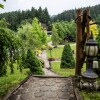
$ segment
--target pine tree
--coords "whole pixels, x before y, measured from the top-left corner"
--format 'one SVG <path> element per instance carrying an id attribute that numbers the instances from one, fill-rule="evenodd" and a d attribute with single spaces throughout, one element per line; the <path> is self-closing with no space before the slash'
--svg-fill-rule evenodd
<path id="1" fill-rule="evenodd" d="M 69 44 L 66 44 L 64 47 L 63 53 L 62 54 L 61 63 L 60 67 L 63 68 L 75 67 L 75 62 L 72 52 L 71 48 Z"/>
<path id="2" fill-rule="evenodd" d="M 34 74 L 43 74 L 43 73 L 40 61 L 38 59 L 35 55 L 35 53 L 34 55 L 31 49 L 28 49 L 27 53 L 26 62 L 25 60 L 26 64 L 26 67 L 30 68 L 30 71 Z"/>

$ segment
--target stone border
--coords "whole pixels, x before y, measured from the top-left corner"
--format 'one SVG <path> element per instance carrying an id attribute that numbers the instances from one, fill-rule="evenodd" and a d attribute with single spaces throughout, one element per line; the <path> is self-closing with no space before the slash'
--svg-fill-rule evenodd
<path id="1" fill-rule="evenodd" d="M 83 99 L 80 94 L 79 90 L 76 86 L 77 82 L 75 81 L 75 77 L 72 77 L 73 89 L 75 95 L 77 100 L 83 100 Z"/>
<path id="2" fill-rule="evenodd" d="M 57 76 L 51 76 L 39 75 L 32 75 L 32 77 L 36 77 L 43 78 L 70 78 L 70 75 L 69 77 Z"/>

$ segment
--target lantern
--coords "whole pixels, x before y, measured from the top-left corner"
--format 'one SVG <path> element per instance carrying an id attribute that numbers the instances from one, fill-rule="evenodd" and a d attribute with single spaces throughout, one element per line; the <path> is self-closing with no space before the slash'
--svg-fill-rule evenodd
<path id="1" fill-rule="evenodd" d="M 98 52 L 98 47 L 96 42 L 93 38 L 93 35 L 91 34 L 90 38 L 86 43 L 86 45 L 85 50 L 87 58 L 86 63 L 86 72 L 83 73 L 82 76 L 84 78 L 90 79 L 91 80 L 89 81 L 94 80 L 98 77 L 96 73 L 94 73 L 93 69 L 92 69 L 94 65 L 96 68 L 98 63 L 93 61 L 94 57 L 96 57 L 96 56 Z"/>

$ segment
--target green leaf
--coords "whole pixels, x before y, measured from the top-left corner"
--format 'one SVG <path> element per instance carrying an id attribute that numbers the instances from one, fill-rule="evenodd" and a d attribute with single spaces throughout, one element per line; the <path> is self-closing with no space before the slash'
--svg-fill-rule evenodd
<path id="1" fill-rule="evenodd" d="M 4 8 L 4 5 L 0 4 L 0 8 Z"/>

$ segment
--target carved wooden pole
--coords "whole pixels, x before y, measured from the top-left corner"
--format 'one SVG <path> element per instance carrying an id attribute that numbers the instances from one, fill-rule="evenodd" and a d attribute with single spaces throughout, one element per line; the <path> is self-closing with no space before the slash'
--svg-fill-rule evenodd
<path id="1" fill-rule="evenodd" d="M 80 9 L 78 10 L 77 11 L 77 17 L 76 22 L 77 28 L 76 43 L 76 65 L 75 74 L 76 76 L 80 76 L 81 74 L 81 70 L 85 60 L 86 55 L 85 54 L 84 49 L 83 51 L 86 40 L 88 40 L 90 36 L 90 26 L 89 28 L 90 24 L 89 25 L 90 20 L 91 16 L 90 18 L 90 13 L 89 9 L 85 10 L 84 11 L 82 15 L 82 10 Z M 86 27 L 86 31 L 85 33 L 85 29 Z M 86 34 L 88 35 L 85 35 Z"/>
<path id="2" fill-rule="evenodd" d="M 87 36 L 87 41 L 89 39 L 90 35 L 90 23 L 89 25 L 90 19 L 89 20 L 88 16 L 90 16 L 90 12 L 89 8 L 87 8 L 87 22 L 86 26 Z"/>
<path id="3" fill-rule="evenodd" d="M 76 22 L 77 28 L 76 41 L 76 65 L 75 74 L 76 76 L 80 76 L 81 74 L 81 64 L 82 52 L 82 48 L 81 44 L 82 38 L 82 23 L 81 25 L 82 18 L 81 14 L 82 16 L 82 10 L 80 9 L 78 9 L 76 13 L 77 13 L 77 18 Z"/>

